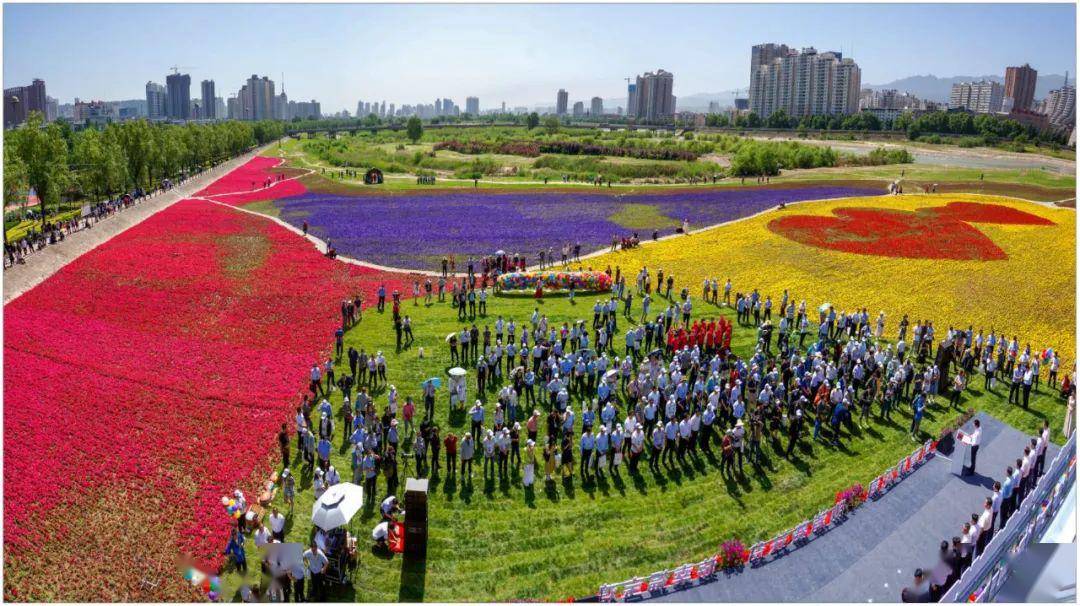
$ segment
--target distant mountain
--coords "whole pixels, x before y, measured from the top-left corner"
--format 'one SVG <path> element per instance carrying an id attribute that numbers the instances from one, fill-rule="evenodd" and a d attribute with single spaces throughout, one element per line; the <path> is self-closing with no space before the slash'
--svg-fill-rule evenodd
<path id="1" fill-rule="evenodd" d="M 939 77 L 932 75 L 907 77 L 883 84 L 868 84 L 863 87 L 875 90 L 888 89 L 895 89 L 902 92 L 909 92 L 920 98 L 941 102 L 947 102 L 953 83 L 987 80 L 1004 83 L 1004 77 L 1000 75 L 968 76 Z M 1065 79 L 1065 75 L 1053 74 L 1039 74 L 1037 81 L 1035 95 L 1036 99 L 1044 98 L 1051 90 L 1061 87 Z"/>

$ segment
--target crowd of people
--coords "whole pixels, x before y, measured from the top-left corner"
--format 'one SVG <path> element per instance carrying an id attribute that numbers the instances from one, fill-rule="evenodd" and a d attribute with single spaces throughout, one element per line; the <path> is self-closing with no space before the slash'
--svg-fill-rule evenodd
<path id="1" fill-rule="evenodd" d="M 982 500 L 978 511 L 971 513 L 970 519 L 963 522 L 957 535 L 941 541 L 937 562 L 925 568 L 916 568 L 912 584 L 901 591 L 901 600 L 905 602 L 938 602 L 960 577 L 987 548 L 996 532 L 1004 529 L 1010 518 L 1033 491 L 1045 471 L 1046 454 L 1050 439 L 1049 422 L 1044 420 L 1042 428 L 1024 448 L 1021 456 L 1003 470 L 1003 480 L 993 482 L 991 493 Z M 977 449 L 981 439 L 980 420 L 975 420 L 972 435 L 972 464 L 965 470 L 973 474 L 975 470 Z"/>
<path id="2" fill-rule="evenodd" d="M 875 418 L 890 422 L 894 411 L 907 406 L 912 440 L 926 439 L 919 423 L 929 406 L 959 407 L 976 371 L 992 390 L 998 377 L 1018 377 L 1016 405 L 1026 406 L 1025 392 L 1037 387 L 1042 368 L 1048 369 L 1047 383 L 1055 389 L 1061 364 L 1053 349 L 1035 350 L 1001 334 L 949 327 L 941 333 L 931 321 L 900 319 L 893 342 L 886 342 L 884 312 L 872 319 L 865 307 L 842 312 L 829 305 L 813 310 L 785 290 L 776 300 L 755 290 L 734 293 L 731 281 L 705 280 L 697 307 L 687 288 L 674 292 L 674 276 L 642 267 L 631 287 L 618 267 L 612 272 L 614 291 L 592 304 L 592 314 L 572 321 L 553 322 L 537 307 L 527 319 L 488 315 L 486 283 L 491 272 L 508 267 L 512 257 L 495 256 L 469 262 L 469 276 L 449 283 L 462 329 L 447 338 L 448 361 L 474 370 L 479 397 L 463 411 L 465 428 L 441 427 L 434 413 L 438 389 L 432 380 L 420 385 L 419 404 L 388 381 L 386 356 L 344 346 L 343 331 L 358 322 L 362 300 L 342 301 L 342 328 L 335 333 L 335 356 L 310 368 L 310 389 L 295 411 L 297 458 L 292 459 L 287 425 L 279 433 L 282 461 L 312 473 L 315 498 L 345 477 L 362 486 L 369 504 L 396 495 L 402 473 L 471 483 L 477 474 L 485 481 L 517 481 L 528 491 L 542 480 L 546 489 L 578 480 L 586 486 L 626 472 L 664 474 L 708 458 L 726 478 L 743 478 L 747 467 L 764 474 L 769 446 L 776 455 L 796 461 L 808 448 L 838 448 Z M 730 347 L 735 327 L 717 311 L 722 307 L 735 308 L 738 324 L 756 328 L 756 344 L 748 357 L 737 356 Z M 338 471 L 329 459 L 336 443 L 350 450 L 351 473 Z M 1075 401 L 1075 375 L 1070 373 L 1061 383 L 1062 396 Z M 396 329 L 402 322 L 400 293 L 392 293 L 392 314 Z M 433 288 L 430 278 L 422 288 L 417 280 L 413 295 L 431 300 Z M 385 312 L 387 292 L 380 286 L 376 311 Z M 649 310 L 653 295 L 665 299 L 663 310 Z M 328 399 L 335 390 L 342 394 L 337 412 Z M 439 301 L 444 301 L 446 278 L 438 278 Z M 640 317 L 631 305 L 635 296 L 641 300 Z M 385 541 L 388 528 L 374 532 Z M 348 372 L 336 368 L 347 361 Z"/>

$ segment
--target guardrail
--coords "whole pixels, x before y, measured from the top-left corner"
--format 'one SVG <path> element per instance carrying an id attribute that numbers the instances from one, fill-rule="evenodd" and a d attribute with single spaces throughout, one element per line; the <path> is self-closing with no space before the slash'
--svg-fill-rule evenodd
<path id="1" fill-rule="evenodd" d="M 943 603 L 956 602 L 983 602 L 992 601 L 1011 574 L 1011 564 L 1014 557 L 1024 551 L 1030 543 L 1040 535 L 1062 503 L 1075 479 L 1076 459 L 1076 433 L 1074 432 L 1061 449 L 1034 489 L 1010 518 L 1004 529 L 996 533 L 984 550 L 939 601 Z"/>
<path id="2" fill-rule="evenodd" d="M 618 583 L 602 585 L 596 596 L 599 602 L 610 602 L 647 599 L 714 580 L 726 554 L 722 552 L 701 561 L 655 572 L 645 577 L 637 577 Z M 812 520 L 808 519 L 768 540 L 756 543 L 747 551 L 743 563 L 757 567 L 800 547 L 839 524 L 854 507 L 849 507 L 848 502 L 839 501 L 818 513 Z M 933 456 L 938 441 L 927 441 L 895 466 L 876 477 L 865 491 L 865 498 L 877 499 Z"/>

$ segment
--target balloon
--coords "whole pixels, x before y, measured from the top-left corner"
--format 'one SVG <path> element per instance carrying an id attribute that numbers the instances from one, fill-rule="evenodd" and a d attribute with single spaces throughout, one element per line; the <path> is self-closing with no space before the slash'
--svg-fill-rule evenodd
<path id="1" fill-rule="evenodd" d="M 219 596 L 218 591 L 213 591 L 213 590 L 209 592 L 208 597 L 210 601 L 217 601 L 217 600 Z"/>
<path id="2" fill-rule="evenodd" d="M 235 499 L 229 499 L 228 504 L 231 507 L 236 505 L 236 503 Z"/>
<path id="3" fill-rule="evenodd" d="M 239 519 L 242 515 L 243 514 L 239 511 L 235 511 L 233 514 L 233 516 L 235 519 Z"/>
<path id="4" fill-rule="evenodd" d="M 191 581 L 193 577 L 193 569 L 189 568 L 183 573 L 183 578 L 188 581 Z"/>
<path id="5" fill-rule="evenodd" d="M 222 496 L 221 501 L 221 502 L 223 506 L 227 506 L 229 503 L 229 498 L 226 496 Z"/>
<path id="6" fill-rule="evenodd" d="M 213 592 L 220 591 L 220 579 L 217 575 L 210 578 L 210 587 Z"/>

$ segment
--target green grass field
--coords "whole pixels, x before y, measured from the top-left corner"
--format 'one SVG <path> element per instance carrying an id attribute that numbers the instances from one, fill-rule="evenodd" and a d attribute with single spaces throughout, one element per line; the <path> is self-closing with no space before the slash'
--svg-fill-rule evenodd
<path id="1" fill-rule="evenodd" d="M 867 186 L 880 186 L 884 192 L 888 183 L 900 178 L 909 184 L 927 183 L 954 184 L 965 191 L 1007 195 L 1029 199 L 1054 201 L 1074 197 L 1076 175 L 1064 175 L 1050 171 L 1033 169 L 980 169 L 917 164 L 866 167 L 843 167 L 788 171 L 770 179 L 772 183 L 824 184 L 833 183 Z M 386 174 L 384 184 L 377 186 L 365 186 L 360 178 L 339 177 L 335 174 L 338 169 L 304 152 L 299 141 L 287 140 L 282 147 L 271 146 L 263 154 L 269 156 L 285 156 L 288 166 L 313 170 L 320 174 L 305 181 L 322 191 L 361 192 L 390 192 L 429 191 L 433 189 L 541 189 L 552 188 L 595 189 L 591 183 L 572 181 L 565 183 L 556 175 L 545 184 L 534 176 L 485 176 L 478 181 L 439 175 L 436 185 L 418 185 L 414 174 Z M 729 177 L 712 184 L 675 184 L 615 183 L 613 187 L 623 194 L 663 190 L 672 187 L 753 187 L 756 180 Z M 503 161 L 506 166 L 528 167 L 534 159 L 490 154 L 475 157 Z M 471 157 L 443 150 L 438 156 L 463 160 Z M 634 158 L 608 158 L 613 162 L 632 164 L 645 162 Z M 430 144 L 406 145 L 409 151 L 430 149 Z M 383 143 L 375 147 L 392 148 L 392 144 Z"/>
<path id="2" fill-rule="evenodd" d="M 579 478 L 545 489 L 541 480 L 532 491 L 522 488 L 519 471 L 511 470 L 510 481 L 483 481 L 477 464 L 472 481 L 432 479 L 429 500 L 430 536 L 426 571 L 402 574 L 401 558 L 375 555 L 369 549 L 371 528 L 378 522 L 377 501 L 356 515 L 349 529 L 359 536 L 361 556 L 353 587 L 330 594 L 331 601 L 471 601 L 556 600 L 593 594 L 601 583 L 621 580 L 712 555 L 723 541 L 736 536 L 748 545 L 794 525 L 832 503 L 835 492 L 857 482 L 866 483 L 918 446 L 908 435 L 911 414 L 902 406 L 889 424 L 879 420 L 847 437 L 839 449 L 805 441 L 790 462 L 772 445 L 762 444 L 768 458 L 760 471 L 747 466 L 744 478 L 729 481 L 719 474 L 719 460 L 703 457 L 654 475 L 644 464 L 636 478 L 624 468 L 621 476 L 582 486 Z M 444 437 L 450 430 L 461 436 L 467 429 L 465 419 L 450 415 L 445 379 L 450 364 L 445 335 L 462 327 L 449 303 L 418 304 L 405 300 L 401 312 L 412 317 L 416 342 L 398 353 L 389 311 L 381 315 L 370 308 L 346 335 L 346 345 L 386 353 L 390 384 L 396 385 L 400 394 L 420 400 L 420 382 L 430 376 L 444 377 L 444 387 L 439 390 L 435 418 Z M 1064 403 L 1044 389 L 1033 395 L 1030 411 L 1006 404 L 1004 387 L 983 394 L 980 376 L 965 395 L 962 406 L 982 410 L 1029 433 L 1048 418 L 1060 443 Z M 590 317 L 593 298 L 579 295 L 576 305 L 560 294 L 535 302 L 531 297 L 497 296 L 489 299 L 488 316 L 476 319 L 478 327 L 493 323 L 499 315 L 525 325 L 535 306 L 554 324 Z M 311 535 L 311 474 L 298 474 L 296 509 L 289 516 L 287 540 L 307 543 Z M 958 416 L 941 398 L 928 410 L 922 425 L 924 439 L 937 436 L 941 427 Z M 351 477 L 350 456 L 338 427 L 332 461 L 346 481 Z M 738 355 L 748 357 L 756 338 L 752 330 L 737 328 L 732 345 Z M 242 578 L 229 567 L 223 579 L 226 599 L 234 599 Z M 498 384 L 485 394 L 476 394 L 475 373 L 469 368 L 469 397 L 495 402 Z M 697 303 L 694 317 L 734 316 L 728 310 Z M 247 548 L 250 568 L 257 572 L 259 553 L 249 539 Z M 401 459 L 400 484 L 415 471 L 415 463 Z M 382 389 L 375 391 L 378 410 L 386 406 Z M 331 399 L 335 412 L 340 410 L 341 394 L 335 391 Z M 380 476 L 378 500 L 384 498 L 386 485 Z M 344 359 L 337 365 L 339 373 L 348 366 Z M 665 304 L 657 298 L 654 311 Z M 627 321 L 620 317 L 620 333 Z"/>

